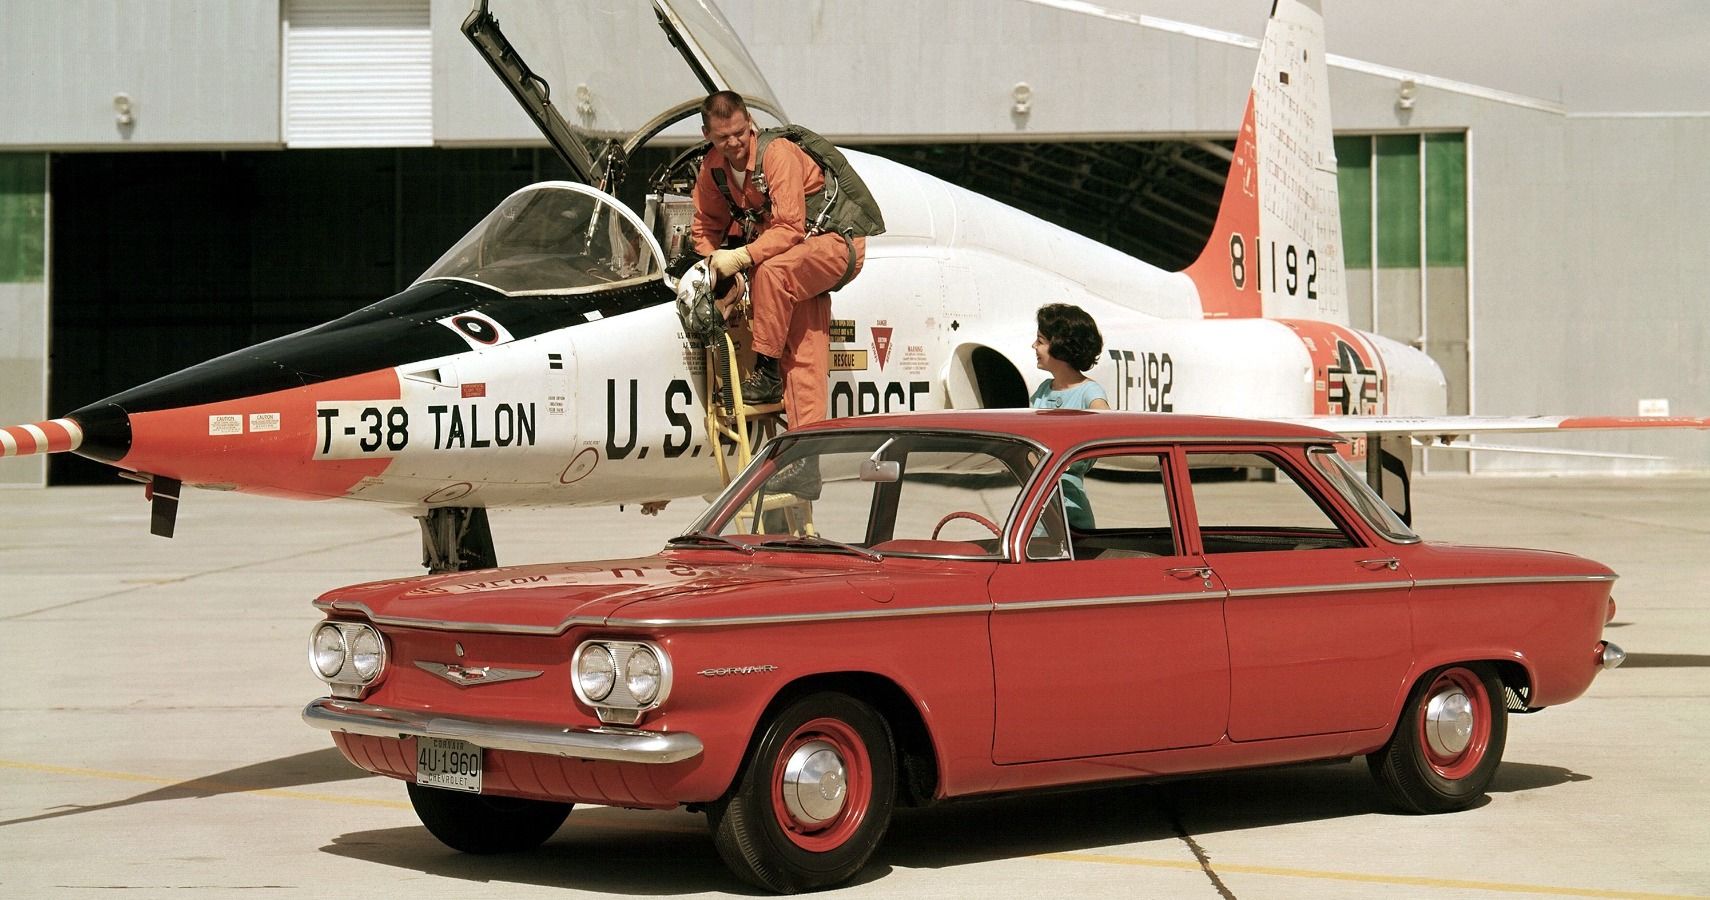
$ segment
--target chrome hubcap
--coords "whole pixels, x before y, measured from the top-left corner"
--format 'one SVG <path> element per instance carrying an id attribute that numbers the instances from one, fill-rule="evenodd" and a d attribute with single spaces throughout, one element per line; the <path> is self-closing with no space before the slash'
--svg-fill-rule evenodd
<path id="1" fill-rule="evenodd" d="M 846 771 L 844 761 L 833 745 L 825 740 L 812 740 L 796 748 L 786 763 L 782 788 L 784 802 L 792 818 L 803 826 L 816 826 L 832 819 L 844 808 L 847 797 Z"/>
<path id="2" fill-rule="evenodd" d="M 1463 752 L 1470 742 L 1474 727 L 1473 705 L 1471 700 L 1459 687 L 1446 690 L 1433 696 L 1428 703 L 1425 719 L 1425 735 L 1432 751 L 1440 756 L 1452 756 Z"/>

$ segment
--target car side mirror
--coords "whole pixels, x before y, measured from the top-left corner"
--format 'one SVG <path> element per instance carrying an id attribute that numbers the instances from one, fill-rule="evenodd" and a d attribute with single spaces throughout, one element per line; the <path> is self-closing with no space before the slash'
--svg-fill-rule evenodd
<path id="1" fill-rule="evenodd" d="M 882 461 L 868 458 L 861 463 L 858 477 L 862 482 L 893 483 L 900 479 L 900 464 L 895 461 Z"/>

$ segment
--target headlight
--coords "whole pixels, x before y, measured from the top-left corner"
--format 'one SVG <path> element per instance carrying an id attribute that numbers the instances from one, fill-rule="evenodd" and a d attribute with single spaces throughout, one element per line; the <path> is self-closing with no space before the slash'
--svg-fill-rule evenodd
<path id="1" fill-rule="evenodd" d="M 384 650 L 382 642 L 377 632 L 369 628 L 361 628 L 350 643 L 350 662 L 358 679 L 365 683 L 375 678 L 381 670 L 384 659 Z"/>
<path id="2" fill-rule="evenodd" d="M 626 686 L 630 694 L 636 702 L 644 705 L 650 703 L 657 697 L 660 687 L 662 670 L 659 660 L 655 654 L 644 645 L 635 649 L 628 659 L 626 666 Z"/>
<path id="3" fill-rule="evenodd" d="M 577 661 L 577 673 L 578 685 L 582 693 L 588 700 L 597 702 L 604 699 L 611 693 L 616 681 L 616 667 L 611 653 L 604 647 L 598 644 L 589 644 L 584 647 Z"/>
<path id="4" fill-rule="evenodd" d="M 321 678 L 329 680 L 337 676 L 344 666 L 347 653 L 347 645 L 342 631 L 331 623 L 321 625 L 312 636 L 310 654 L 312 667 Z"/>

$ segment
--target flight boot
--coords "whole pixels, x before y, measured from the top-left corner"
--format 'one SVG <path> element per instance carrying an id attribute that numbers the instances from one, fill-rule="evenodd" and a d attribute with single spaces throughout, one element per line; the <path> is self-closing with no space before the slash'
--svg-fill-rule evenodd
<path id="1" fill-rule="evenodd" d="M 783 396 L 783 383 L 779 373 L 775 366 L 765 366 L 757 365 L 741 383 L 740 389 L 742 401 L 751 406 L 779 403 Z"/>

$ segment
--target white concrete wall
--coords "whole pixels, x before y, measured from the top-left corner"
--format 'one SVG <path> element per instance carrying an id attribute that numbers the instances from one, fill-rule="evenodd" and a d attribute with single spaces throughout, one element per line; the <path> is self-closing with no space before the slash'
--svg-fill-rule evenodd
<path id="1" fill-rule="evenodd" d="M 280 0 L 57 0 L 47 3 L 30 0 L 0 0 L 0 129 L 0 148 L 70 148 L 276 146 L 280 139 Z M 129 95 L 135 121 L 127 128 L 115 120 L 114 95 Z"/>
<path id="2" fill-rule="evenodd" d="M 47 293 L 43 282 L 27 283 L 0 283 L 0 424 L 12 425 L 37 422 L 51 417 L 46 408 L 48 364 L 48 314 Z M 39 486 L 45 484 L 46 456 L 38 456 L 30 459 L 6 459 L 0 467 L 0 487 Z"/>

